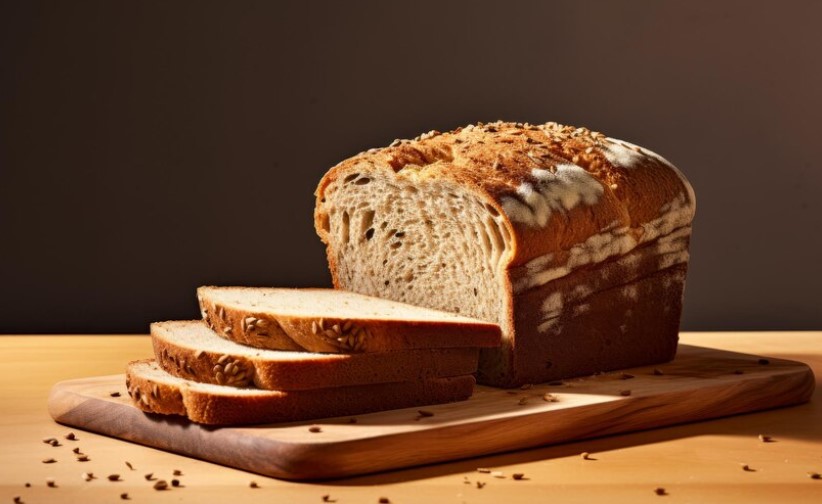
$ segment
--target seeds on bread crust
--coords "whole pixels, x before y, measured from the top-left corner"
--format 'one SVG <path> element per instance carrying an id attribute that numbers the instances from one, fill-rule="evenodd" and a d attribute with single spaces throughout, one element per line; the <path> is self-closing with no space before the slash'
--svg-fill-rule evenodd
<path id="1" fill-rule="evenodd" d="M 355 352 L 362 351 L 366 341 L 369 337 L 369 331 L 363 326 L 357 325 L 351 320 L 346 319 L 333 323 L 327 323 L 322 317 L 311 322 L 311 333 L 320 337 L 323 341 L 331 346 L 344 352 Z"/>

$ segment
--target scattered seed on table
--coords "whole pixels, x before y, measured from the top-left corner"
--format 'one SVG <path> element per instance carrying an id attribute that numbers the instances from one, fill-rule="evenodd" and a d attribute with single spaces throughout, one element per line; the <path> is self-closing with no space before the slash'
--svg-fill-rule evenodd
<path id="1" fill-rule="evenodd" d="M 76 435 L 72 432 L 68 432 L 70 433 L 66 434 L 65 439 L 73 441 L 76 441 L 77 439 Z"/>
<path id="2" fill-rule="evenodd" d="M 129 494 L 127 493 L 121 493 L 120 496 L 121 499 L 124 500 L 129 500 Z"/>
<path id="3" fill-rule="evenodd" d="M 818 480 L 822 480 L 822 474 L 821 474 L 817 472 L 808 472 L 808 477 L 811 479 Z"/>
<path id="4" fill-rule="evenodd" d="M 482 489 L 485 485 L 486 487 L 486 482 L 477 481 L 476 483 L 476 487 L 479 489 Z"/>
<path id="5" fill-rule="evenodd" d="M 259 488 L 259 485 L 255 482 L 257 481 L 252 481 L 249 483 L 249 487 L 254 489 Z"/>
<path id="6" fill-rule="evenodd" d="M 580 455 L 580 457 L 584 460 L 597 460 L 592 457 L 591 456 L 589 452 L 582 452 Z"/>
<path id="7" fill-rule="evenodd" d="M 57 461 L 56 459 L 52 458 L 49 458 L 42 460 L 42 463 L 47 464 L 56 463 Z"/>
<path id="8" fill-rule="evenodd" d="M 748 464 L 742 464 L 741 466 L 743 471 L 750 472 L 755 472 L 755 469 L 751 468 Z"/>
<path id="9" fill-rule="evenodd" d="M 30 488 L 31 487 L 31 483 L 30 482 L 26 482 L 24 486 L 27 488 Z"/>
<path id="10" fill-rule="evenodd" d="M 773 440 L 773 438 L 769 435 L 767 435 L 759 434 L 758 437 L 759 440 L 764 443 L 772 442 Z"/>
<path id="11" fill-rule="evenodd" d="M 156 490 L 160 491 L 167 490 L 168 488 L 168 483 L 164 480 L 159 480 L 154 483 L 153 488 Z"/>
<path id="12" fill-rule="evenodd" d="M 144 475 L 144 477 L 147 481 L 151 481 L 155 478 L 154 477 L 153 473 L 148 473 Z"/>
<path id="13" fill-rule="evenodd" d="M 94 474 L 90 472 L 87 472 L 82 474 L 82 478 L 87 482 L 92 480 L 96 478 L 95 477 Z"/>
<path id="14" fill-rule="evenodd" d="M 44 438 L 42 441 L 43 443 L 48 444 L 54 447 L 61 446 L 59 442 L 56 438 L 52 437 L 50 438 Z"/>
<path id="15" fill-rule="evenodd" d="M 558 398 L 550 393 L 547 393 L 542 396 L 543 401 L 548 402 L 558 402 Z"/>
<path id="16" fill-rule="evenodd" d="M 515 480 L 522 480 L 524 477 L 524 473 L 513 473 L 511 477 Z"/>
<path id="17" fill-rule="evenodd" d="M 667 495 L 667 493 L 666 489 L 661 487 L 657 487 L 654 491 L 656 495 L 663 496 Z"/>
<path id="18" fill-rule="evenodd" d="M 134 468 L 130 462 L 129 461 L 125 461 L 125 464 L 130 470 L 134 470 Z"/>
<path id="19" fill-rule="evenodd" d="M 107 476 L 107 479 L 110 481 L 116 482 L 117 481 L 121 481 L 120 479 L 120 475 L 118 474 L 111 474 Z"/>
<path id="20" fill-rule="evenodd" d="M 14 496 L 13 501 L 16 504 L 23 504 L 22 497 L 20 496 Z"/>
<path id="21" fill-rule="evenodd" d="M 46 481 L 47 486 L 51 488 L 56 488 L 57 486 L 55 479 L 51 478 L 47 478 Z"/>
<path id="22" fill-rule="evenodd" d="M 491 469 L 489 468 L 476 468 L 477 472 L 482 473 L 491 473 Z"/>
<path id="23" fill-rule="evenodd" d="M 322 496 L 322 501 L 331 503 L 336 502 L 336 500 L 331 498 L 329 494 L 326 494 Z"/>
<path id="24" fill-rule="evenodd" d="M 108 394 L 112 397 L 120 397 L 121 395 L 121 393 L 117 391 L 115 391 Z"/>
<path id="25" fill-rule="evenodd" d="M 381 504 L 389 504 L 390 502 L 389 498 L 385 497 L 380 497 L 378 501 Z"/>
<path id="26" fill-rule="evenodd" d="M 314 433 L 318 433 L 322 432 L 322 428 L 316 425 L 313 425 L 308 428 L 309 432 Z"/>
<path id="27" fill-rule="evenodd" d="M 78 454 L 77 458 L 75 459 L 79 462 L 86 462 L 90 460 L 89 456 L 85 454 Z"/>
<path id="28" fill-rule="evenodd" d="M 171 482 L 171 486 L 174 487 L 179 487 L 180 485 L 180 481 L 177 479 L 172 479 Z"/>
<path id="29" fill-rule="evenodd" d="M 81 451 L 79 447 L 76 447 L 72 449 L 72 452 L 76 454 L 81 454 Z"/>

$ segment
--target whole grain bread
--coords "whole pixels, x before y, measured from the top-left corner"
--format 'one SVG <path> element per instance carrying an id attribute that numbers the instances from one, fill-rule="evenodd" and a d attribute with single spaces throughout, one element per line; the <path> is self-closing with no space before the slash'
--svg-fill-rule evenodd
<path id="1" fill-rule="evenodd" d="M 223 337 L 246 345 L 268 349 L 336 353 L 386 352 L 411 349 L 489 347 L 499 345 L 500 328 L 494 323 L 356 293 L 329 289 L 299 289 L 205 286 L 198 288 L 197 293 L 203 318 L 209 327 Z"/>
<path id="2" fill-rule="evenodd" d="M 670 162 L 649 150 L 590 130 L 551 123 L 538 125 L 500 122 L 468 126 L 444 133 L 432 131 L 411 140 L 396 140 L 388 147 L 367 150 L 330 168 L 316 189 L 315 228 L 327 248 L 328 263 L 337 288 L 474 317 L 501 325 L 502 346 L 481 350 L 478 380 L 491 385 L 511 386 L 672 359 L 676 348 L 695 199 L 690 183 Z"/>
<path id="3" fill-rule="evenodd" d="M 127 389 L 134 405 L 146 412 L 168 415 L 182 415 L 197 423 L 219 425 L 286 422 L 362 414 L 375 411 L 427 405 L 464 400 L 471 396 L 475 381 L 472 376 L 433 378 L 412 381 L 286 392 L 206 384 L 186 380 L 168 374 L 153 359 L 129 362 L 126 375 Z"/>
<path id="4" fill-rule="evenodd" d="M 476 372 L 479 348 L 420 349 L 381 353 L 336 354 L 259 349 L 236 343 L 218 336 L 201 321 L 169 321 L 151 324 L 151 334 L 156 360 L 165 371 L 175 376 L 203 383 L 241 387 L 251 386 L 263 389 L 289 391 L 418 380 L 433 377 L 469 375 Z"/>

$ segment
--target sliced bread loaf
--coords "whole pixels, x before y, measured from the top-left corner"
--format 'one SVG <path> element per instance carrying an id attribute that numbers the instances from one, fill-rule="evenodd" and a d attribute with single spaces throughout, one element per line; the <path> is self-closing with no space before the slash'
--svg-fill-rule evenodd
<path id="1" fill-rule="evenodd" d="M 382 352 L 426 348 L 491 347 L 500 345 L 500 328 L 496 324 L 454 314 L 355 293 L 330 289 L 297 289 L 230 287 L 199 287 L 198 296 L 203 317 L 207 325 L 223 337 L 258 348 L 336 353 Z"/>
<path id="2" fill-rule="evenodd" d="M 135 405 L 146 412 L 185 416 L 197 423 L 219 425 L 285 422 L 361 414 L 369 412 L 465 400 L 471 396 L 475 380 L 471 375 L 445 378 L 430 378 L 421 380 L 290 392 L 231 387 L 189 381 L 167 374 L 153 359 L 129 362 L 126 377 L 127 390 Z"/>
<path id="3" fill-rule="evenodd" d="M 175 376 L 199 382 L 240 387 L 252 386 L 272 390 L 300 390 L 416 380 L 427 377 L 467 375 L 476 372 L 479 348 L 420 349 L 392 352 L 388 354 L 372 353 L 350 354 L 337 354 L 268 350 L 246 346 L 220 337 L 201 321 L 170 321 L 151 324 L 151 334 L 156 360 L 165 371 Z"/>

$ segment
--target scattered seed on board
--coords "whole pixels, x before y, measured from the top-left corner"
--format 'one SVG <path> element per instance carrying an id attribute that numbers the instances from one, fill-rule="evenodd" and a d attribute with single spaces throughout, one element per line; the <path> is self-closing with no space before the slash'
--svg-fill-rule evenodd
<path id="1" fill-rule="evenodd" d="M 87 472 L 82 474 L 82 478 L 87 482 L 92 480 L 96 478 L 93 473 L 89 472 Z"/>
<path id="2" fill-rule="evenodd" d="M 487 468 L 477 468 L 477 472 L 482 473 L 491 473 L 491 469 Z"/>
<path id="3" fill-rule="evenodd" d="M 121 493 L 120 496 L 121 499 L 124 500 L 129 500 L 129 494 L 127 493 Z"/>
<path id="4" fill-rule="evenodd" d="M 176 476 L 181 476 L 183 475 L 182 471 L 178 469 L 174 469 L 173 471 L 173 475 Z"/>
<path id="5" fill-rule="evenodd" d="M 168 488 L 168 483 L 164 480 L 159 480 L 154 483 L 153 488 L 156 490 L 160 491 L 167 490 Z"/>
<path id="6" fill-rule="evenodd" d="M 477 481 L 476 483 L 476 487 L 479 489 L 481 489 L 486 486 L 486 482 Z"/>
<path id="7" fill-rule="evenodd" d="M 13 501 L 16 504 L 23 504 L 22 497 L 20 496 L 14 496 Z"/>
<path id="8" fill-rule="evenodd" d="M 249 483 L 249 487 L 255 489 L 260 487 L 256 481 L 252 481 Z"/>
<path id="9" fill-rule="evenodd" d="M 72 449 L 72 452 L 79 455 L 81 454 L 80 448 L 78 447 L 74 447 L 76 448 Z"/>
<path id="10" fill-rule="evenodd" d="M 172 479 L 171 482 L 171 486 L 174 487 L 180 487 L 180 481 L 177 479 Z"/>
<path id="11" fill-rule="evenodd" d="M 125 464 L 130 470 L 134 470 L 134 468 L 130 462 L 129 461 L 125 461 Z"/>
<path id="12" fill-rule="evenodd" d="M 329 494 L 326 494 L 322 496 L 322 501 L 331 503 L 336 502 L 336 500 L 331 498 Z"/>
<path id="13" fill-rule="evenodd" d="M 667 493 L 666 489 L 661 487 L 657 487 L 654 491 L 656 495 L 663 496 L 667 495 Z"/>
<path id="14" fill-rule="evenodd" d="M 56 459 L 52 458 L 49 458 L 42 460 L 42 463 L 47 464 L 56 463 L 57 461 Z"/>
<path id="15" fill-rule="evenodd" d="M 515 480 L 523 480 L 524 478 L 524 473 L 513 473 L 511 477 Z"/>
<path id="16" fill-rule="evenodd" d="M 318 433 L 322 432 L 322 431 L 321 427 L 314 425 L 312 426 L 310 426 L 308 430 L 312 433 Z"/>
<path id="17" fill-rule="evenodd" d="M 120 397 L 121 395 L 121 393 L 117 391 L 109 393 L 110 397 Z"/>
<path id="18" fill-rule="evenodd" d="M 90 461 L 90 459 L 88 455 L 84 454 L 78 454 L 77 458 L 75 459 L 79 462 L 86 462 Z"/>
<path id="19" fill-rule="evenodd" d="M 153 473 L 148 473 L 144 475 L 144 477 L 147 481 L 151 481 L 155 478 L 154 477 Z"/>
<path id="20" fill-rule="evenodd" d="M 632 391 L 627 389 L 625 390 L 620 391 L 620 395 L 626 397 L 631 395 Z"/>
<path id="21" fill-rule="evenodd" d="M 768 443 L 773 441 L 773 438 L 769 435 L 765 435 L 762 434 L 758 435 L 758 437 L 759 441 L 764 443 Z"/>
<path id="22" fill-rule="evenodd" d="M 110 481 L 116 482 L 117 481 L 121 481 L 120 479 L 120 475 L 118 474 L 111 474 L 106 478 Z"/>
<path id="23" fill-rule="evenodd" d="M 808 472 L 807 474 L 810 479 L 817 480 L 822 480 L 822 474 L 821 474 L 817 472 Z"/>
<path id="24" fill-rule="evenodd" d="M 390 503 L 390 499 L 386 497 L 380 497 L 378 501 L 381 504 L 388 504 Z"/>
<path id="25" fill-rule="evenodd" d="M 69 432 L 65 437 L 65 439 L 73 441 L 76 441 L 77 439 L 76 435 L 72 432 Z"/>
<path id="26" fill-rule="evenodd" d="M 52 478 L 47 478 L 46 481 L 47 486 L 51 488 L 56 488 L 57 486 L 56 481 Z"/>
<path id="27" fill-rule="evenodd" d="M 31 487 L 31 483 L 30 482 L 26 482 L 25 485 L 26 488 L 30 488 Z"/>
<path id="28" fill-rule="evenodd" d="M 580 455 L 583 460 L 595 460 L 595 459 L 591 457 L 590 453 L 586 452 L 582 452 Z"/>
<path id="29" fill-rule="evenodd" d="M 755 469 L 751 468 L 748 464 L 742 464 L 741 466 L 743 471 L 750 472 L 755 472 Z"/>

